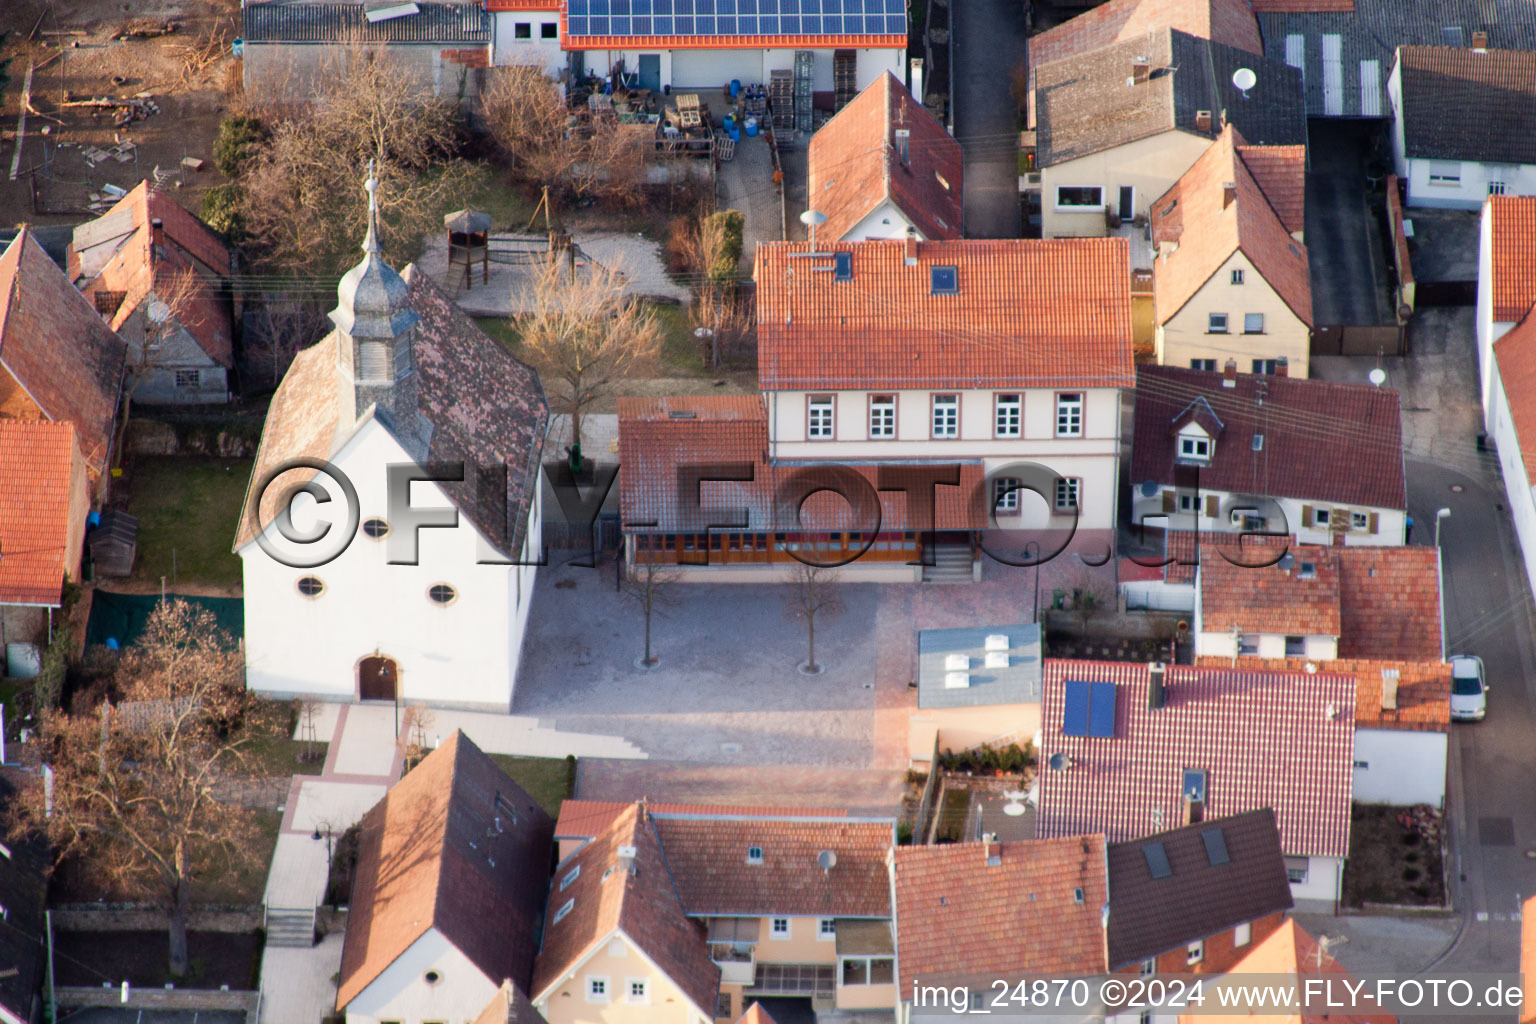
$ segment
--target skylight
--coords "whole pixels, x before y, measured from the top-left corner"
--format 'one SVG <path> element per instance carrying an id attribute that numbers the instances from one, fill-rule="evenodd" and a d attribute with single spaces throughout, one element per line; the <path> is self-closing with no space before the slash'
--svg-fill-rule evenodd
<path id="1" fill-rule="evenodd" d="M 935 265 L 930 268 L 931 294 L 938 295 L 949 295 L 958 294 L 958 270 L 957 266 Z"/>

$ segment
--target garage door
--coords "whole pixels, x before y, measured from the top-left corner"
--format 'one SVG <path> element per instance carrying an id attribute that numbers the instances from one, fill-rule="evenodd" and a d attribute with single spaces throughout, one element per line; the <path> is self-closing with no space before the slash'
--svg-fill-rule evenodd
<path id="1" fill-rule="evenodd" d="M 762 76 L 762 51 L 758 49 L 743 50 L 702 50 L 674 51 L 672 58 L 672 83 L 674 91 L 680 88 L 718 89 L 735 79 L 741 80 L 744 84 L 758 82 Z"/>

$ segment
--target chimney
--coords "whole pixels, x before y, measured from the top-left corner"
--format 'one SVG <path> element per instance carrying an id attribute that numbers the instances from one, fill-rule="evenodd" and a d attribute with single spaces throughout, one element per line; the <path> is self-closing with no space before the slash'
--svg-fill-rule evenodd
<path id="1" fill-rule="evenodd" d="M 1229 357 L 1224 364 L 1222 386 L 1226 388 L 1235 388 L 1236 384 L 1237 368 L 1237 363 L 1235 359 Z"/>
<path id="2" fill-rule="evenodd" d="M 618 846 L 617 855 L 618 866 L 621 870 L 632 875 L 636 874 L 635 861 L 637 851 L 635 846 L 626 844 Z"/>
<path id="3" fill-rule="evenodd" d="M 1382 710 L 1396 710 L 1398 706 L 1398 689 L 1400 674 L 1400 669 L 1381 669 L 1382 678 L 1381 705 Z"/>
<path id="4" fill-rule="evenodd" d="M 1148 706 L 1149 711 L 1156 711 L 1166 706 L 1165 676 L 1165 665 L 1160 662 L 1153 662 L 1150 668 L 1149 675 Z"/>
<path id="5" fill-rule="evenodd" d="M 925 73 L 924 62 L 923 58 L 912 58 L 909 63 L 910 92 L 920 105 L 924 103 L 924 77 Z"/>
<path id="6" fill-rule="evenodd" d="M 916 227 L 909 226 L 906 231 L 904 246 L 905 265 L 910 266 L 916 266 L 918 255 L 918 241 Z"/>
<path id="7" fill-rule="evenodd" d="M 1212 115 L 1210 110 L 1197 110 L 1195 116 L 1196 130 L 1203 132 L 1210 132 L 1212 125 Z"/>
<path id="8" fill-rule="evenodd" d="M 903 165 L 910 166 L 910 129 L 897 129 L 894 134 L 896 150 Z"/>
<path id="9" fill-rule="evenodd" d="M 1281 377 L 1288 377 L 1288 357 L 1282 356 L 1277 358 L 1275 367 L 1274 376 Z"/>
<path id="10" fill-rule="evenodd" d="M 1145 56 L 1137 56 L 1133 61 L 1131 79 L 1133 85 L 1143 84 L 1149 81 L 1151 72 L 1150 64 Z"/>
<path id="11" fill-rule="evenodd" d="M 154 218 L 149 221 L 152 252 L 152 258 L 162 258 L 164 254 L 163 221 L 159 218 Z"/>
<path id="12" fill-rule="evenodd" d="M 1236 185 L 1235 181 L 1223 182 L 1223 208 L 1224 210 L 1231 206 L 1235 200 L 1236 196 Z"/>
<path id="13" fill-rule="evenodd" d="M 1472 31 L 1472 47 L 1474 51 L 1481 52 L 1485 52 L 1488 48 L 1488 33 L 1485 31 Z"/>
<path id="14" fill-rule="evenodd" d="M 982 842 L 986 866 L 991 867 L 1001 866 L 1000 848 L 996 843 L 994 833 L 985 833 L 982 837 Z"/>

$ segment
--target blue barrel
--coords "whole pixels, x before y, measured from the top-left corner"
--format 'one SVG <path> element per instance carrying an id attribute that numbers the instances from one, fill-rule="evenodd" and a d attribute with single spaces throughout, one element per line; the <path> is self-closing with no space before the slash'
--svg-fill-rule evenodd
<path id="1" fill-rule="evenodd" d="M 109 649 L 114 651 L 120 649 L 119 641 L 114 637 L 108 637 L 105 642 L 105 646 Z"/>
<path id="2" fill-rule="evenodd" d="M 734 115 L 729 113 L 723 116 L 723 126 L 728 132 L 735 124 L 735 119 Z"/>
<path id="3" fill-rule="evenodd" d="M 749 137 L 753 137 L 758 135 L 758 122 L 756 117 L 747 117 L 744 122 L 745 134 Z"/>
<path id="4" fill-rule="evenodd" d="M 737 126 L 733 125 L 728 128 L 729 135 L 733 142 L 739 142 L 741 138 L 741 130 Z"/>
<path id="5" fill-rule="evenodd" d="M 740 94 L 741 88 L 741 83 L 739 79 L 733 79 L 730 84 L 729 90 L 731 98 L 735 98 Z"/>
<path id="6" fill-rule="evenodd" d="M 99 511 L 91 511 L 88 516 L 88 525 L 91 527 L 99 526 L 101 521 L 101 516 Z"/>

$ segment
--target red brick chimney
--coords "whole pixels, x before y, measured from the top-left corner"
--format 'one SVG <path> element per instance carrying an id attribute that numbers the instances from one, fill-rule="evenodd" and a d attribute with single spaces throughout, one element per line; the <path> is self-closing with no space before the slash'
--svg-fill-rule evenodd
<path id="1" fill-rule="evenodd" d="M 904 243 L 904 253 L 906 265 L 915 267 L 918 256 L 918 241 L 916 229 L 909 226 L 906 233 Z"/>
<path id="2" fill-rule="evenodd" d="M 1231 388 L 1235 388 L 1236 384 L 1237 368 L 1237 363 L 1235 359 L 1230 358 L 1225 361 L 1223 373 L 1224 372 L 1223 387 Z"/>

